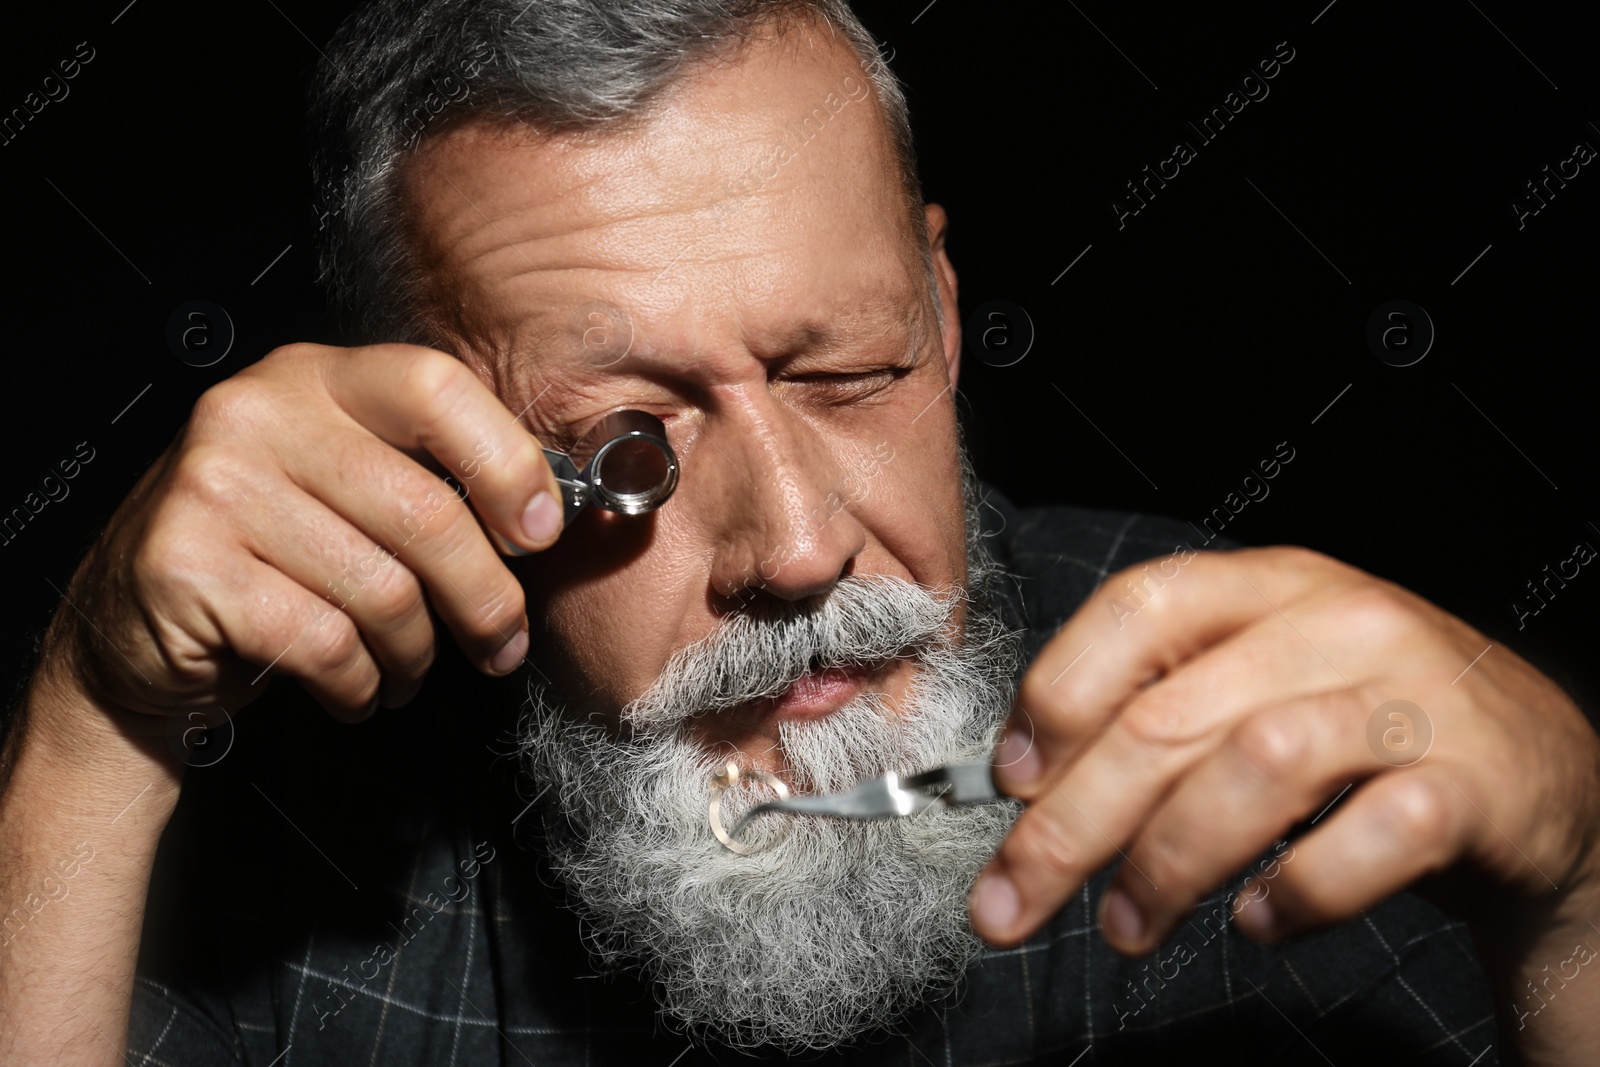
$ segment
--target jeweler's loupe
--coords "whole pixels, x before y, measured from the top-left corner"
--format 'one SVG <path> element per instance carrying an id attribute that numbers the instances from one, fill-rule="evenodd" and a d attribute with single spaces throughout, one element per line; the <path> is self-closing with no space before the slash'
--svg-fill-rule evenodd
<path id="1" fill-rule="evenodd" d="M 678 482 L 679 464 L 660 419 L 644 411 L 626 410 L 609 414 L 584 435 L 569 453 L 544 448 L 544 455 L 561 487 L 565 512 L 564 525 L 569 525 L 585 507 L 592 505 L 625 515 L 640 515 L 661 506 L 673 493 Z"/>

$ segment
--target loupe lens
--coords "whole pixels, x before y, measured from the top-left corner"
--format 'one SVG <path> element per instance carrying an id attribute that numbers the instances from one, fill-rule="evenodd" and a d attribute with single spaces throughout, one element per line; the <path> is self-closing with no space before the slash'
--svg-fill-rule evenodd
<path id="1" fill-rule="evenodd" d="M 596 457 L 591 480 L 596 492 L 617 510 L 632 514 L 649 509 L 662 499 L 662 492 L 670 487 L 675 465 L 652 439 L 644 437 L 628 437 L 615 440 Z"/>
<path id="2" fill-rule="evenodd" d="M 635 516 L 653 509 L 670 497 L 676 486 L 678 475 L 676 458 L 665 438 L 665 429 L 660 420 L 644 412 L 628 411 L 608 417 L 590 436 L 605 438 L 586 465 L 586 474 L 597 504 L 611 510 Z"/>

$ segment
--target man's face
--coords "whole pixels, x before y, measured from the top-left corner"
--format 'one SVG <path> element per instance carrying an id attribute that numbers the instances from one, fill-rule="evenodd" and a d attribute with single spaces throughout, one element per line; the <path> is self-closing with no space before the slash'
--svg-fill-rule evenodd
<path id="1" fill-rule="evenodd" d="M 988 806 L 881 824 L 759 819 L 740 836 L 750 855 L 723 850 L 707 824 L 712 774 L 734 755 L 745 771 L 772 770 L 800 790 L 838 791 L 869 775 L 987 757 L 1009 704 L 1016 649 L 993 603 L 994 564 L 972 538 L 951 396 L 959 342 L 954 275 L 942 250 L 943 213 L 927 211 L 945 321 L 939 322 L 891 143 L 860 62 L 823 27 L 796 26 L 688 70 L 641 126 L 583 137 L 468 125 L 439 135 L 406 173 L 424 268 L 457 295 L 439 310 L 461 353 L 547 446 L 566 449 L 606 413 L 633 407 L 660 415 L 683 467 L 676 496 L 647 518 L 589 513 L 549 551 L 520 562 L 542 668 L 557 684 L 532 686 L 518 748 L 548 801 L 546 852 L 587 918 L 593 946 L 604 961 L 641 960 L 656 980 L 664 1009 L 681 1022 L 741 1042 L 817 1048 L 887 1024 L 957 978 L 979 947 L 965 914 L 966 889 L 1014 813 Z M 758 798 L 748 779 L 720 796 L 730 825 Z"/>
<path id="2" fill-rule="evenodd" d="M 959 346 L 953 273 L 942 249 L 942 212 L 929 209 L 945 321 L 935 311 L 889 136 L 859 59 L 825 26 L 763 31 L 752 44 L 688 71 L 640 127 L 592 135 L 539 136 L 525 127 L 459 126 L 426 143 L 405 174 L 417 248 L 430 277 L 449 279 L 448 327 L 462 338 L 463 356 L 548 447 L 565 448 L 607 412 L 633 407 L 661 416 L 683 468 L 673 500 L 648 518 L 587 514 L 550 551 L 519 564 L 545 638 L 535 653 L 590 709 L 611 716 L 650 686 L 674 652 L 714 631 L 719 620 L 760 598 L 797 601 L 826 592 L 843 574 L 887 575 L 935 588 L 961 587 L 966 576 L 963 513 L 952 390 Z M 736 747 L 747 767 L 783 770 L 774 750 L 781 722 L 824 715 L 864 693 L 881 692 L 892 706 L 910 681 L 905 660 L 801 681 L 786 696 L 706 717 L 697 726 L 702 744 Z"/>

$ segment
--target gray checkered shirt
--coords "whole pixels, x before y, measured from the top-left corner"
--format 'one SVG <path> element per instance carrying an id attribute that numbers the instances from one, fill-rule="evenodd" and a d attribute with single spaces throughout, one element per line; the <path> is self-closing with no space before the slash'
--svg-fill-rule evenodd
<path id="1" fill-rule="evenodd" d="M 688 1039 L 658 1014 L 649 986 L 633 976 L 597 975 L 531 831 L 534 787 L 519 777 L 505 741 L 525 679 L 484 680 L 454 660 L 438 666 L 417 704 L 353 729 L 333 723 L 287 686 L 241 718 L 228 756 L 211 768 L 192 768 L 157 864 L 132 1010 L 129 1063 L 146 1067 L 235 1064 L 269 1067 L 640 1064 L 673 1067 L 740 1061 L 745 1053 Z M 1230 929 L 1218 890 L 1154 957 L 1128 961 L 1110 950 L 1095 928 L 1096 903 L 1112 872 L 1102 871 L 1040 932 L 1020 947 L 986 951 L 952 993 L 920 1009 L 897 1029 L 809 1059 L 828 1064 L 888 1063 L 930 1067 L 998 1067 L 1011 1064 L 1354 1064 L 1410 1062 L 1482 1067 L 1499 1062 L 1489 988 L 1464 927 L 1406 893 L 1339 927 L 1282 945 L 1259 946 Z M 1035 651 L 1111 570 L 1202 541 L 1187 523 L 1068 508 L 1018 509 L 990 491 L 984 511 L 991 547 L 1018 579 L 1008 598 Z"/>

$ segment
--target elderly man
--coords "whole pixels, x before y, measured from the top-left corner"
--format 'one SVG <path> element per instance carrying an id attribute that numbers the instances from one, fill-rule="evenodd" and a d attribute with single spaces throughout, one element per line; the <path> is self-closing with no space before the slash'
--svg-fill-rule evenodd
<path id="1" fill-rule="evenodd" d="M 1497 1061 L 1496 1041 L 1531 1063 L 1591 1063 L 1600 1051 L 1594 839 L 1600 744 L 1571 699 L 1506 649 L 1473 664 L 1484 638 L 1407 591 L 1304 549 L 1196 552 L 1188 526 L 1066 509 L 1020 511 L 980 486 L 963 461 L 952 398 L 962 344 L 944 211 L 920 199 L 903 97 L 864 30 L 840 0 L 685 0 L 660 6 L 592 0 L 375 0 L 329 46 L 314 100 L 328 278 L 373 345 L 283 347 L 204 395 L 178 439 L 132 491 L 76 574 L 4 751 L 0 1044 L 6 1063 L 343 1064 L 727 1062 L 730 1049 L 858 1062 L 1143 1062 L 1165 1051 L 1238 1062 Z M 240 728 L 236 754 L 213 770 L 187 766 L 192 731 L 233 739 L 233 716 L 279 672 L 351 723 L 411 702 L 435 660 L 437 621 L 482 674 L 528 687 L 513 746 L 529 787 L 517 796 L 473 737 L 498 705 L 466 683 L 338 737 L 280 708 L 277 735 Z M 729 849 L 712 832 L 709 804 L 730 819 L 773 790 L 833 792 L 873 774 L 990 758 L 1007 802 L 873 823 L 766 816 Z M 561 495 L 539 446 L 565 450 L 621 409 L 658 416 L 682 466 L 677 494 L 645 516 L 587 512 L 563 530 Z"/>

